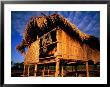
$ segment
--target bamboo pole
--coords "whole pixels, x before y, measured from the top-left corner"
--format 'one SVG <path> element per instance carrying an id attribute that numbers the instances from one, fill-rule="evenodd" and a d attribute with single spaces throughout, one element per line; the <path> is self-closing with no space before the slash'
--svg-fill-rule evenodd
<path id="1" fill-rule="evenodd" d="M 49 75 L 49 64 L 48 66 L 48 77 Z"/>
<path id="2" fill-rule="evenodd" d="M 30 65 L 28 65 L 28 78 L 29 76 L 29 71 Z"/>
<path id="3" fill-rule="evenodd" d="M 77 70 L 77 65 L 75 65 L 75 69 L 76 77 L 78 77 Z"/>
<path id="4" fill-rule="evenodd" d="M 58 77 L 59 73 L 59 64 L 60 62 L 58 58 L 56 61 L 56 68 L 55 77 Z"/>
<path id="5" fill-rule="evenodd" d="M 73 64 L 72 66 L 72 73 L 73 71 Z"/>
<path id="6" fill-rule="evenodd" d="M 64 74 L 64 66 L 62 64 L 62 69 L 61 73 L 63 74 L 61 74 L 63 78 Z"/>
<path id="7" fill-rule="evenodd" d="M 25 76 L 25 64 L 24 67 L 23 76 Z"/>
<path id="8" fill-rule="evenodd" d="M 88 61 L 86 61 L 86 76 L 89 77 L 89 68 Z"/>
<path id="9" fill-rule="evenodd" d="M 45 66 L 44 64 L 43 74 L 42 72 L 42 77 L 44 77 L 45 73 Z"/>
<path id="10" fill-rule="evenodd" d="M 36 77 L 37 68 L 37 64 L 35 64 L 34 75 Z"/>

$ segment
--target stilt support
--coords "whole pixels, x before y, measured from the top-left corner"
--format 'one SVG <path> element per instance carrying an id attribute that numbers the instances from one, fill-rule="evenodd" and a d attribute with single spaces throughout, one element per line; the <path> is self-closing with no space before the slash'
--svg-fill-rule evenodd
<path id="1" fill-rule="evenodd" d="M 62 65 L 62 69 L 61 74 L 63 78 L 64 75 L 64 65 Z"/>
<path id="2" fill-rule="evenodd" d="M 25 64 L 24 67 L 23 76 L 25 76 Z"/>
<path id="3" fill-rule="evenodd" d="M 34 75 L 36 78 L 37 68 L 37 64 L 35 64 Z"/>
<path id="4" fill-rule="evenodd" d="M 58 77 L 59 73 L 59 65 L 60 61 L 57 57 L 56 62 L 56 68 L 55 77 Z"/>
<path id="5" fill-rule="evenodd" d="M 28 78 L 29 76 L 29 71 L 30 65 L 28 65 Z"/>
<path id="6" fill-rule="evenodd" d="M 86 76 L 89 77 L 89 68 L 88 61 L 86 61 Z"/>
<path id="7" fill-rule="evenodd" d="M 42 77 L 44 77 L 45 73 L 45 64 L 44 67 L 42 74 Z"/>
<path id="8" fill-rule="evenodd" d="M 49 76 L 49 64 L 48 66 L 48 78 Z"/>
<path id="9" fill-rule="evenodd" d="M 77 63 L 75 66 L 75 71 L 76 77 L 78 77 L 77 68 Z"/>

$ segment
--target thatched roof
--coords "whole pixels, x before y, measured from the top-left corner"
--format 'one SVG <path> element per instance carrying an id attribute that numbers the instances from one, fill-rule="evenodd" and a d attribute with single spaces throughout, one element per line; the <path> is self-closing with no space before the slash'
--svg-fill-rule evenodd
<path id="1" fill-rule="evenodd" d="M 24 34 L 23 45 L 20 46 L 24 46 L 22 47 L 21 48 L 30 46 L 32 42 L 33 43 L 35 40 L 36 42 L 37 36 L 40 37 L 44 34 L 48 32 L 56 27 L 60 27 L 62 29 L 66 32 L 67 32 L 67 34 L 73 38 L 74 38 L 81 42 L 82 43 L 88 44 L 90 47 L 95 49 L 100 50 L 100 43 L 99 39 L 91 35 L 85 34 L 85 33 L 80 31 L 75 25 L 70 22 L 65 18 L 62 16 L 58 14 L 51 14 L 53 15 L 45 16 L 32 17 L 28 23 L 25 30 Z M 22 42 L 20 43 L 22 44 Z"/>

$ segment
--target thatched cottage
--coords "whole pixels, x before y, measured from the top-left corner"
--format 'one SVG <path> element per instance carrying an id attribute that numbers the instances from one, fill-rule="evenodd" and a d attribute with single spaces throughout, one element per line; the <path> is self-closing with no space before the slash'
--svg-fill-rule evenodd
<path id="1" fill-rule="evenodd" d="M 88 62 L 91 61 L 95 64 L 100 62 L 100 43 L 99 39 L 91 35 L 85 34 L 85 33 L 80 31 L 77 27 L 62 16 L 58 14 L 51 14 L 53 15 L 45 16 L 32 17 L 28 23 L 25 30 L 24 34 L 24 38 L 20 45 L 16 47 L 18 48 L 17 49 L 21 51 L 21 53 L 23 53 L 25 54 L 24 65 L 24 74 L 29 76 L 29 67 L 30 65 L 34 65 L 34 69 L 35 68 L 33 72 L 35 77 L 38 71 L 37 65 L 38 66 L 40 65 L 44 66 L 43 73 L 42 71 L 44 77 L 45 68 L 45 65 L 49 65 L 48 66 L 52 64 L 55 66 L 55 71 L 54 76 L 62 76 L 64 75 L 64 71 L 63 67 L 70 64 L 74 64 L 72 65 L 83 63 L 86 65 L 86 75 L 89 76 Z M 27 52 L 25 52 L 25 48 L 28 48 Z M 49 70 L 48 71 L 49 73 Z"/>

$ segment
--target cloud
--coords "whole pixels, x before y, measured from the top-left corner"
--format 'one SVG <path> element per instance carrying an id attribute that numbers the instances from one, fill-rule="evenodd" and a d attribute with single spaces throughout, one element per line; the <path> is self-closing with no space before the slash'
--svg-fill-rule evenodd
<path id="1" fill-rule="evenodd" d="M 81 11 L 35 11 L 29 12 L 31 11 L 27 11 L 25 12 L 12 12 L 12 20 L 13 18 L 12 25 L 13 28 L 12 29 L 18 33 L 19 33 L 20 36 L 22 36 L 27 23 L 32 16 L 41 16 L 41 12 L 47 15 L 55 13 L 57 13 L 64 16 L 66 18 L 71 22 L 77 26 L 81 31 L 89 33 L 87 32 L 92 31 L 90 30 L 94 28 L 93 27 L 95 24 L 100 22 L 100 16 L 99 12 L 90 12 L 86 11 L 88 12 L 84 11 L 85 12 Z"/>
<path id="2" fill-rule="evenodd" d="M 88 32 L 89 30 L 93 29 L 93 28 L 96 23 L 95 19 L 94 21 L 93 19 L 84 30 L 84 32 Z"/>
<path id="3" fill-rule="evenodd" d="M 73 23 L 77 26 L 78 26 L 82 19 L 82 14 L 83 16 L 82 12 L 78 11 L 76 12 L 75 13 L 75 14 L 73 18 L 72 19 L 72 23 Z"/>
<path id="4" fill-rule="evenodd" d="M 96 23 L 87 33 L 95 36 L 99 38 L 100 38 L 100 24 L 98 23 Z"/>
<path id="5" fill-rule="evenodd" d="M 95 12 L 89 12 L 85 13 L 85 15 L 83 17 L 83 18 L 79 24 L 78 27 L 80 30 L 88 34 L 91 34 L 98 37 L 100 36 L 100 14 Z M 94 13 L 94 14 L 93 15 L 93 13 Z"/>
<path id="6" fill-rule="evenodd" d="M 83 18 L 78 26 L 78 28 L 82 30 L 83 32 L 91 21 L 93 19 L 91 17 L 87 15 L 88 16 L 84 16 L 84 18 Z"/>
<path id="7" fill-rule="evenodd" d="M 100 15 L 99 14 L 95 14 L 92 18 L 92 19 L 89 23 L 87 27 L 85 28 L 84 32 L 91 34 L 97 37 L 101 36 L 100 35 Z"/>

